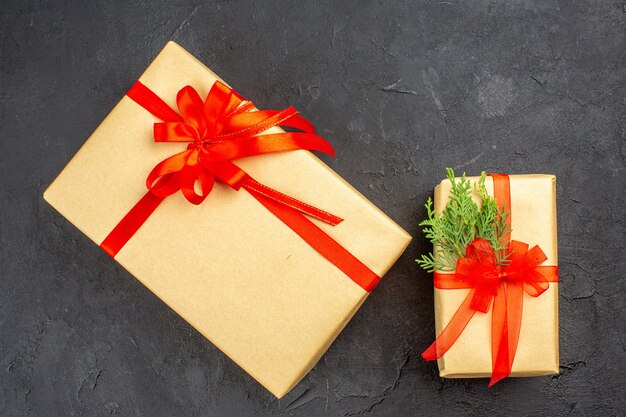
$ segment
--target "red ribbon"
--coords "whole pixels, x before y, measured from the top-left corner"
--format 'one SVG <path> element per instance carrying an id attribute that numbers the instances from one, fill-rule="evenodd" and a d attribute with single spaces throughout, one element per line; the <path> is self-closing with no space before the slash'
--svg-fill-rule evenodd
<path id="1" fill-rule="evenodd" d="M 491 386 L 510 375 L 518 344 L 522 318 L 524 293 L 536 298 L 547 290 L 550 282 L 558 282 L 558 266 L 539 266 L 548 259 L 539 246 L 535 246 L 529 250 L 529 244 L 511 240 L 509 234 L 502 239 L 509 256 L 507 266 L 498 266 L 495 252 L 491 244 L 483 238 L 477 238 L 466 247 L 466 257 L 458 260 L 455 272 L 451 274 L 434 273 L 434 286 L 440 289 L 470 289 L 469 293 L 450 321 L 437 338 L 421 356 L 428 361 L 439 359 L 450 349 L 464 330 L 476 312 L 487 313 L 493 301 L 491 341 L 492 367 Z M 494 182 L 494 196 L 503 209 L 510 212 L 510 187 L 508 175 L 492 174 Z M 505 220 L 510 231 L 511 214 Z"/>
<path id="2" fill-rule="evenodd" d="M 313 126 L 292 107 L 281 111 L 271 110 L 257 110 L 251 102 L 245 100 L 234 91 L 219 81 L 215 82 L 204 102 L 193 87 L 187 86 L 180 90 L 177 97 L 178 114 L 153 92 L 137 80 L 126 95 L 164 122 L 154 124 L 154 142 L 189 142 L 187 149 L 164 160 L 155 166 L 146 179 L 148 191 L 101 243 L 101 248 L 114 257 L 154 211 L 164 198 L 181 190 L 185 198 L 193 204 L 200 204 L 208 196 L 217 180 L 236 190 L 243 188 L 288 226 L 317 251 L 365 290 L 370 291 L 381 278 L 303 215 L 309 216 L 335 226 L 340 223 L 343 219 L 291 197 L 258 182 L 231 161 L 238 158 L 301 149 L 320 151 L 335 156 L 332 147 L 326 140 L 316 135 Z M 289 127 L 297 131 L 266 134 L 261 134 L 274 126 Z"/>

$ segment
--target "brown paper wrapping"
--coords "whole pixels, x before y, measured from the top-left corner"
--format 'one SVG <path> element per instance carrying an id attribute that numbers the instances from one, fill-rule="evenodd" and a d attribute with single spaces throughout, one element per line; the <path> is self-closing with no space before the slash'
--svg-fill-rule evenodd
<path id="1" fill-rule="evenodd" d="M 245 191 L 237 192 L 219 183 L 203 204 L 194 207 L 179 193 L 167 198 L 114 258 L 147 287 L 276 396 L 282 397 L 313 367 L 369 294 L 319 254 Z M 145 193 L 145 178 L 152 168 L 163 159 L 185 149 L 186 144 L 154 143 L 151 126 L 158 120 L 125 95 L 44 194 L 44 199 L 96 243 L 100 244 L 113 228 Z M 238 160 L 238 164 L 260 182 L 346 219 L 336 227 L 317 222 L 320 227 L 380 276 L 386 273 L 410 242 L 409 235 L 310 152 L 295 151 Z M 192 84 L 204 98 L 217 76 L 177 44 L 169 42 L 139 80 L 174 108 L 176 94 L 184 86 Z"/>
<path id="2" fill-rule="evenodd" d="M 555 175 L 510 175 L 511 203 L 511 217 L 512 239 L 528 243 L 531 247 L 538 244 L 549 259 L 542 265 L 557 265 L 557 239 Z M 515 377 L 559 374 L 558 315 L 558 283 L 550 283 L 549 289 L 540 296 L 536 298 L 525 295 L 524 300 L 522 322 L 518 347 L 510 375 Z M 452 347 L 438 362 L 440 376 L 450 378 L 490 377 L 492 368 L 491 349 L 491 310 L 486 314 L 476 314 Z M 443 330 L 468 294 L 469 289 L 460 289 L 452 290 L 435 288 L 435 320 L 437 336 Z M 444 180 L 434 189 L 434 209 L 439 212 L 443 210 L 449 198 L 451 184 L 449 180 Z M 487 176 L 486 186 L 493 196 L 493 179 Z M 480 203 L 480 197 L 474 192 L 473 198 Z M 469 177 L 473 184 L 479 177 Z"/>

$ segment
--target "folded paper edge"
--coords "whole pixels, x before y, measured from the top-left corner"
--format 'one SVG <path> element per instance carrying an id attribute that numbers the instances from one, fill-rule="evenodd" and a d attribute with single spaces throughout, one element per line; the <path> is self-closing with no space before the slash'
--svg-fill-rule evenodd
<path id="1" fill-rule="evenodd" d="M 491 373 L 458 373 L 448 372 L 442 369 L 439 373 L 440 378 L 453 379 L 458 379 L 481 378 L 489 378 L 492 376 Z M 559 366 L 555 369 L 550 369 L 533 371 L 523 372 L 511 372 L 510 377 L 522 377 L 545 376 L 558 375 L 560 372 Z"/>

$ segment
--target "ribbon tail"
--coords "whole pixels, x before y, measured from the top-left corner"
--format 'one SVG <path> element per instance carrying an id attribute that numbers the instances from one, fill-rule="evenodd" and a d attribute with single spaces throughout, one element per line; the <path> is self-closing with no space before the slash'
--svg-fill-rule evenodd
<path id="1" fill-rule="evenodd" d="M 297 234 L 314 249 L 360 286 L 368 292 L 374 288 L 381 278 L 347 250 L 307 218 L 296 209 L 281 203 L 269 197 L 250 188 L 246 190 L 264 206 Z"/>
<path id="2" fill-rule="evenodd" d="M 489 388 L 509 375 L 510 371 L 508 360 L 508 348 L 507 344 L 508 340 L 507 333 L 506 285 L 506 284 L 503 284 L 498 287 L 494 300 L 492 314 L 492 332 L 491 336 L 492 350 L 492 376 L 490 380 Z"/>
<path id="3" fill-rule="evenodd" d="M 250 177 L 247 177 L 242 187 L 254 196 L 261 195 L 272 200 L 296 210 L 301 213 L 317 219 L 334 226 L 342 222 L 344 219 L 310 205 L 262 184 Z"/>
<path id="4" fill-rule="evenodd" d="M 472 299 L 476 290 L 472 289 L 467 296 L 450 321 L 434 342 L 422 353 L 422 357 L 427 361 L 430 361 L 438 359 L 444 355 L 456 341 L 476 312 L 477 311 L 470 308 Z"/>
<path id="5" fill-rule="evenodd" d="M 131 238 L 150 216 L 163 200 L 166 196 L 157 196 L 149 190 L 144 196 L 124 217 L 109 234 L 100 245 L 105 252 L 114 258 L 121 249 Z"/>
<path id="6" fill-rule="evenodd" d="M 212 162 L 207 168 L 213 171 L 220 180 L 232 188 L 236 190 L 243 188 L 256 198 L 258 196 L 262 196 L 288 208 L 294 209 L 299 212 L 334 226 L 342 222 L 343 219 L 330 213 L 282 193 L 274 189 L 260 183 L 251 177 L 244 171 L 236 165 L 230 161 Z"/>
<path id="7" fill-rule="evenodd" d="M 510 282 L 500 286 L 495 298 L 492 321 L 492 362 L 493 369 L 489 387 L 510 375 L 518 344 L 523 310 L 523 286 L 517 282 Z"/>

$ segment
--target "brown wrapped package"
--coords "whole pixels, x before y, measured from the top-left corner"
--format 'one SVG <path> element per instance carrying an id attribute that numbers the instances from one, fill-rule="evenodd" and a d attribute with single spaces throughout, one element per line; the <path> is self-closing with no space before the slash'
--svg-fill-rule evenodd
<path id="1" fill-rule="evenodd" d="M 510 175 L 511 203 L 511 216 L 512 239 L 527 243 L 532 246 L 539 245 L 548 258 L 543 265 L 557 266 L 557 239 L 555 175 Z M 523 314 L 518 346 L 510 376 L 518 377 L 559 374 L 558 301 L 558 283 L 550 283 L 548 290 L 537 298 L 524 295 Z M 470 378 L 491 376 L 492 365 L 491 350 L 491 308 L 488 313 L 475 315 L 455 343 L 438 361 L 440 376 L 450 378 Z M 468 294 L 469 289 L 435 289 L 435 321 L 437 336 L 443 330 Z M 437 212 L 443 211 L 449 198 L 451 187 L 450 181 L 446 179 L 435 188 L 434 197 L 434 207 Z M 487 176 L 486 187 L 493 196 L 493 178 Z M 473 198 L 479 203 L 481 198 L 474 193 Z M 469 177 L 473 184 L 479 177 Z"/>
<path id="2" fill-rule="evenodd" d="M 218 183 L 205 202 L 198 206 L 188 203 L 179 192 L 167 198 L 115 257 L 118 262 L 174 310 L 276 396 L 282 397 L 312 368 L 364 301 L 368 293 L 323 257 L 245 191 L 237 192 Z M 44 194 L 44 199 L 96 243 L 100 243 L 146 192 L 145 181 L 147 174 L 161 160 L 185 149 L 186 144 L 154 143 L 152 127 L 158 120 L 125 95 Z M 307 151 L 293 151 L 238 160 L 237 164 L 262 183 L 344 218 L 342 223 L 334 227 L 315 221 L 325 231 L 379 276 L 384 275 L 402 253 L 411 239 L 408 234 L 311 153 Z M 139 80 L 174 108 L 177 91 L 190 84 L 204 97 L 218 77 L 177 44 L 169 42 Z"/>

